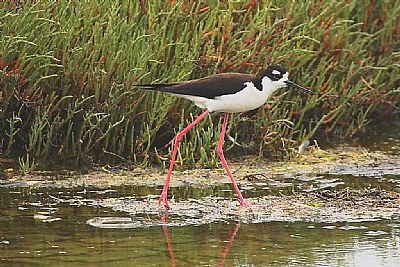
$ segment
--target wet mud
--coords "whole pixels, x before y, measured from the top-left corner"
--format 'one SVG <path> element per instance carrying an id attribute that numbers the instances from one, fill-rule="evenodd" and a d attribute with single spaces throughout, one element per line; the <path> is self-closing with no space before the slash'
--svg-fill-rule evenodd
<path id="1" fill-rule="evenodd" d="M 199 225 L 219 221 L 239 221 L 245 223 L 256 223 L 276 221 L 296 222 L 301 221 L 307 222 L 370 221 L 384 219 L 399 219 L 400 214 L 399 189 L 400 161 L 399 156 L 377 152 L 369 152 L 362 148 L 340 147 L 330 151 L 317 150 L 303 155 L 298 155 L 287 162 L 260 162 L 249 159 L 231 164 L 235 176 L 249 203 L 264 206 L 255 208 L 242 208 L 231 189 L 229 180 L 222 169 L 175 170 L 171 181 L 170 202 L 172 208 L 168 210 L 158 205 L 158 195 L 165 178 L 164 170 L 154 168 L 125 170 L 117 166 L 109 168 L 105 171 L 94 171 L 87 174 L 76 172 L 53 173 L 49 172 L 38 172 L 30 175 L 7 177 L 1 180 L 0 187 L 55 188 L 74 188 L 81 187 L 89 191 L 93 188 L 108 190 L 112 188 L 126 186 L 136 186 L 152 188 L 154 192 L 146 194 L 125 195 L 117 197 L 101 197 L 95 193 L 93 198 L 81 194 L 75 198 L 53 198 L 54 203 L 66 202 L 72 205 L 87 205 L 105 208 L 126 213 L 124 217 L 96 217 L 87 221 L 91 225 L 103 228 L 134 228 L 161 225 Z M 190 195 L 183 196 L 182 187 L 200 191 L 204 188 L 216 188 L 208 192 L 199 193 L 197 198 Z M 37 213 L 35 220 L 51 221 L 55 219 Z M 227 196 L 216 193 L 227 190 Z"/>

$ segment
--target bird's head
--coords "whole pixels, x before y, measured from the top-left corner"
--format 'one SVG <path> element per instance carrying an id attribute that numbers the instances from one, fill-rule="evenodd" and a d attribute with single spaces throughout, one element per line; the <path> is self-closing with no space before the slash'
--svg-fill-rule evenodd
<path id="1" fill-rule="evenodd" d="M 315 94 L 314 92 L 307 89 L 289 80 L 288 77 L 289 74 L 286 69 L 278 65 L 272 64 L 262 71 L 261 71 L 260 75 L 261 81 L 263 88 L 269 88 L 274 91 L 282 87 L 290 87 L 302 92 L 310 94 Z"/>

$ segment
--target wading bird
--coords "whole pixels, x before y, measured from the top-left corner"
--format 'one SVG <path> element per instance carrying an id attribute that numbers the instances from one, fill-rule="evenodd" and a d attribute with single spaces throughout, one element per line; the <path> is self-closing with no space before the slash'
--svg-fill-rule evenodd
<path id="1" fill-rule="evenodd" d="M 168 188 L 176 157 L 178 146 L 184 135 L 211 112 L 224 112 L 224 119 L 217 148 L 217 152 L 238 196 L 240 203 L 245 208 L 258 205 L 249 205 L 243 197 L 237 185 L 225 159 L 223 152 L 223 146 L 226 128 L 228 121 L 229 113 L 243 112 L 255 109 L 264 104 L 272 93 L 278 89 L 284 87 L 290 87 L 309 94 L 314 94 L 314 92 L 298 85 L 288 79 L 288 73 L 286 69 L 278 65 L 272 64 L 262 71 L 258 77 L 250 74 L 234 73 L 224 73 L 193 80 L 164 84 L 152 84 L 134 85 L 138 87 L 145 89 L 171 93 L 177 96 L 193 101 L 196 106 L 206 110 L 184 129 L 177 134 L 175 141 L 171 160 L 165 183 L 159 201 L 164 207 L 169 208 L 167 197 Z"/>

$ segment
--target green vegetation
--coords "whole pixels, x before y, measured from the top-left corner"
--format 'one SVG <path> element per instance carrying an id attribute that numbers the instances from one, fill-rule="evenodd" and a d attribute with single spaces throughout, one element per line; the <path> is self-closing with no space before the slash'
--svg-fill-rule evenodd
<path id="1" fill-rule="evenodd" d="M 391 119 L 399 113 L 400 43 L 400 1 L 205 1 L 201 2 L 183 1 L 48 1 L 0 1 L 0 150 L 3 156 L 23 158 L 20 166 L 30 166 L 51 159 L 79 158 L 93 156 L 98 159 L 110 156 L 116 159 L 125 158 L 137 164 L 146 164 L 150 161 L 167 162 L 175 133 L 201 112 L 188 101 L 178 99 L 171 95 L 134 89 L 131 84 L 185 80 L 228 71 L 255 73 L 272 62 L 280 63 L 290 69 L 291 80 L 318 92 L 318 96 L 310 97 L 282 89 L 257 111 L 232 116 L 228 132 L 242 146 L 241 153 L 255 153 L 261 156 L 282 155 L 298 142 L 319 134 L 329 134 L 338 137 L 351 136 L 357 133 L 373 118 Z M 187 164 L 202 164 L 213 166 L 218 162 L 215 150 L 221 121 L 221 115 L 215 114 L 205 120 L 188 135 L 181 146 L 178 159 Z M 239 147 L 228 141 L 226 149 Z"/>
<path id="2" fill-rule="evenodd" d="M 36 165 L 33 159 L 32 163 L 29 158 L 29 154 L 27 154 L 25 159 L 22 157 L 18 158 L 19 168 L 19 172 L 21 175 L 25 175 L 29 173 L 30 173 L 35 170 L 36 166 Z"/>

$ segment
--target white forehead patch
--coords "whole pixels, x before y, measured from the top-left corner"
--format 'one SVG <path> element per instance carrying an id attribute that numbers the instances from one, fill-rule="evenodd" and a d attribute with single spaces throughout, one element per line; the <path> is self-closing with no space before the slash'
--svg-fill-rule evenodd
<path id="1" fill-rule="evenodd" d="M 273 70 L 272 73 L 272 74 L 277 75 L 281 74 L 281 72 L 277 70 Z"/>

